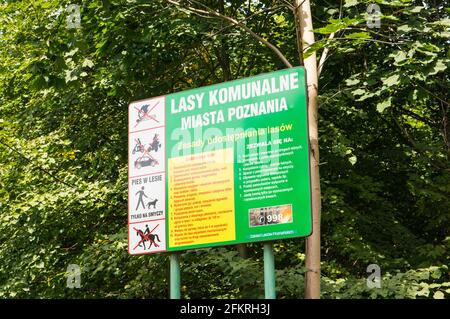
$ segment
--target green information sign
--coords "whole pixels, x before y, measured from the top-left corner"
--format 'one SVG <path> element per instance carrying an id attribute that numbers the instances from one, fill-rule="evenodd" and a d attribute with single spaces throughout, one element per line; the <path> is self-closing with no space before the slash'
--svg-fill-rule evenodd
<path id="1" fill-rule="evenodd" d="M 195 248 L 308 236 L 311 232 L 311 193 L 310 184 L 306 84 L 304 68 L 298 67 L 140 101 L 131 103 L 129 109 L 129 253 L 136 254 L 182 250 Z"/>

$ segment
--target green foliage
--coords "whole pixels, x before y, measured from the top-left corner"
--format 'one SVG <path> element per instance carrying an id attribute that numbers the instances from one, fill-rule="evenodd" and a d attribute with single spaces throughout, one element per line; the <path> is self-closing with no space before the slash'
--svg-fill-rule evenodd
<path id="1" fill-rule="evenodd" d="M 168 294 L 168 258 L 166 254 L 129 256 L 127 252 L 127 106 L 130 101 L 271 71 L 284 67 L 275 55 L 241 29 L 231 26 L 221 19 L 205 18 L 161 0 L 36 1 L 3 1 L 0 5 L 0 298 L 166 298 Z M 377 1 L 382 11 L 381 29 L 367 28 L 366 6 L 373 1 L 349 1 L 334 4 L 315 0 L 312 7 L 317 41 L 306 53 L 330 51 L 320 78 L 319 115 L 322 206 L 322 282 L 323 298 L 449 298 L 450 196 L 449 45 L 449 1 Z M 262 249 L 261 244 L 249 244 L 247 258 L 242 258 L 233 246 L 185 252 L 182 256 L 182 296 L 186 298 L 263 298 Z M 290 10 L 274 1 L 227 1 L 222 13 L 246 23 L 252 30 L 279 48 L 292 63 L 299 57 L 294 19 Z M 303 298 L 305 262 L 303 239 L 275 243 L 278 298 Z M 366 266 L 373 263 L 380 265 L 382 272 L 382 289 L 366 288 Z M 74 2 L 81 6 L 81 28 L 67 29 L 65 8 Z M 81 289 L 66 288 L 68 264 L 79 264 L 82 269 Z M 219 2 L 202 1 L 220 12 Z"/>

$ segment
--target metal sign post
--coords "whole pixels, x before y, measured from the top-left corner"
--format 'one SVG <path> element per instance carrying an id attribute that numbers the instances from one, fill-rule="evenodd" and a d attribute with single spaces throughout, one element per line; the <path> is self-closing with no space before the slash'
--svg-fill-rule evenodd
<path id="1" fill-rule="evenodd" d="M 276 299 L 275 284 L 275 268 L 274 261 L 273 244 L 270 242 L 264 244 L 264 275 L 265 297 L 267 299 Z"/>

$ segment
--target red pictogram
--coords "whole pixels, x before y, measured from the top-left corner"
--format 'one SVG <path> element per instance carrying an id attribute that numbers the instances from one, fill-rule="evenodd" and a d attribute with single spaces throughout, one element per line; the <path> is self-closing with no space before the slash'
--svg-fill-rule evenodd
<path id="1" fill-rule="evenodd" d="M 142 243 L 146 240 L 151 242 L 156 246 L 154 247 L 159 247 L 159 245 L 154 241 L 150 238 L 149 239 L 149 235 L 160 225 L 158 223 L 149 233 L 145 234 L 140 230 L 133 227 L 134 230 L 141 236 L 141 240 L 138 243 L 133 249 L 134 250 Z M 144 245 L 145 247 L 145 244 Z"/>
<path id="2" fill-rule="evenodd" d="M 138 169 L 139 169 L 145 166 L 150 166 L 154 167 L 154 166 L 159 164 L 158 160 L 156 159 L 151 155 L 149 150 L 145 150 L 145 148 L 143 154 L 136 159 L 135 164 L 135 168 Z"/>
<path id="3" fill-rule="evenodd" d="M 143 105 L 140 109 L 136 107 L 134 107 L 138 112 L 138 118 L 134 127 L 135 128 L 136 128 L 138 124 L 144 121 L 151 120 L 156 121 L 154 122 L 160 123 L 156 118 L 150 115 L 150 112 L 159 104 L 159 100 L 158 102 L 154 104 L 152 108 L 149 111 L 148 108 L 149 105 Z"/>

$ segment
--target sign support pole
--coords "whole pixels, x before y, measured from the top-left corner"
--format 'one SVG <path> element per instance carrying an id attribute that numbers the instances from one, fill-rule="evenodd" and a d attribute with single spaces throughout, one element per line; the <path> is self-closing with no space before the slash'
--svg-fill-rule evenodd
<path id="1" fill-rule="evenodd" d="M 270 242 L 264 244 L 264 277 L 265 295 L 265 299 L 276 299 L 275 286 L 275 270 L 274 259 L 273 244 Z"/>
<path id="2" fill-rule="evenodd" d="M 170 299 L 180 299 L 180 264 L 179 253 L 171 253 L 169 259 L 170 257 Z"/>
<path id="3" fill-rule="evenodd" d="M 320 228 L 321 216 L 321 196 L 319 166 L 318 109 L 318 73 L 316 56 L 315 52 L 308 57 L 303 59 L 304 50 L 302 44 L 310 46 L 315 43 L 310 4 L 311 0 L 294 0 L 295 13 L 298 25 L 299 35 L 298 39 L 300 60 L 305 68 L 307 77 L 308 99 L 308 116 L 309 128 L 310 150 L 310 162 L 312 201 L 312 234 L 306 238 L 306 250 L 305 248 L 306 260 L 305 265 L 307 269 L 305 276 L 305 299 L 320 299 L 321 287 L 320 289 L 321 277 L 321 232 Z"/>

